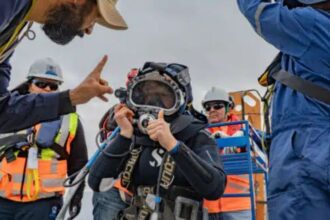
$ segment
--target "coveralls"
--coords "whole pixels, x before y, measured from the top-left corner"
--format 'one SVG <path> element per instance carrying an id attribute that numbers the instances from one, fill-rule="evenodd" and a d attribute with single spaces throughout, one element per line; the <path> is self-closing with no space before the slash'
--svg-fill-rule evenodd
<path id="1" fill-rule="evenodd" d="M 268 207 L 270 220 L 282 220 L 293 219 L 308 220 L 312 219 L 325 220 L 330 219 L 330 106 L 315 99 L 304 95 L 277 82 L 274 91 L 272 111 L 272 143 L 270 151 L 270 171 Z M 330 90 L 330 12 L 309 7 L 304 7 L 289 9 L 281 3 L 267 3 L 260 0 L 237 0 L 239 7 L 257 33 L 268 42 L 273 45 L 283 53 L 281 65 L 282 69 L 325 88 Z"/>
<path id="2" fill-rule="evenodd" d="M 16 93 L 11 94 L 7 89 L 8 88 L 11 74 L 11 66 L 9 62 L 10 56 L 4 62 L 0 62 L 0 132 L 2 133 L 20 130 L 26 128 L 43 121 L 56 119 L 61 115 L 71 113 L 75 111 L 74 105 L 72 106 L 69 96 L 69 91 L 65 91 L 57 93 L 45 94 L 38 94 L 20 95 Z M 32 2 L 31 0 L 0 0 L 0 48 L 7 43 L 13 32 L 18 24 L 23 21 L 23 17 L 28 13 Z M 20 19 L 17 21 L 18 16 Z"/>

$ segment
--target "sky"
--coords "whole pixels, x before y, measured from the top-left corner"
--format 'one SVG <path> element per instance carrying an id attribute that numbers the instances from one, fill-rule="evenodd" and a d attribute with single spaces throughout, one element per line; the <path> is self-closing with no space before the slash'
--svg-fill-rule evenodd
<path id="1" fill-rule="evenodd" d="M 181 63 L 189 67 L 192 80 L 195 108 L 201 109 L 201 99 L 211 86 L 217 86 L 229 91 L 245 90 L 253 88 L 264 91 L 257 83 L 257 78 L 270 62 L 276 54 L 276 49 L 260 38 L 240 12 L 234 0 L 224 0 L 220 1 L 208 0 L 120 0 L 117 7 L 127 22 L 129 27 L 128 31 L 114 31 L 106 29 L 100 26 L 96 26 L 92 35 L 76 39 L 68 45 L 60 46 L 53 43 L 42 33 L 40 25 L 34 24 L 33 29 L 38 37 L 32 41 L 25 39 L 17 49 L 11 61 L 13 67 L 10 87 L 13 87 L 24 81 L 30 65 L 37 59 L 50 57 L 60 64 L 64 74 L 64 83 L 61 90 L 73 88 L 79 84 L 105 54 L 109 55 L 109 60 L 102 74 L 103 79 L 107 80 L 114 89 L 124 86 L 127 72 L 132 68 L 138 68 L 143 66 L 144 62 L 148 61 Z M 96 151 L 94 140 L 98 129 L 98 123 L 102 116 L 117 100 L 113 95 L 109 95 L 110 102 L 105 103 L 96 98 L 84 105 L 78 106 L 78 112 L 84 127 L 88 150 L 90 155 Z M 83 214 L 78 219 L 90 219 Z"/>

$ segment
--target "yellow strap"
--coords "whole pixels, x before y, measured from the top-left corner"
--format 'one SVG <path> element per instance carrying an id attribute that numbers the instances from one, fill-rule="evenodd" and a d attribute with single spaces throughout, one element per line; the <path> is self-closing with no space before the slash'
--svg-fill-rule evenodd
<path id="1" fill-rule="evenodd" d="M 22 21 L 20 23 L 16 28 L 13 34 L 6 44 L 5 44 L 1 47 L 0 48 L 0 56 L 12 45 L 13 45 L 22 29 L 26 23 L 28 17 L 36 1 L 37 0 L 32 0 L 32 4 L 29 11 L 27 13 L 24 17 Z"/>
<path id="2" fill-rule="evenodd" d="M 32 201 L 36 200 L 38 197 L 40 190 L 40 184 L 38 170 L 36 169 L 28 169 L 27 172 L 27 181 L 26 186 L 27 198 Z M 33 195 L 31 195 L 31 188 L 33 181 L 34 183 L 34 187 L 35 191 Z"/>
<path id="3" fill-rule="evenodd" d="M 74 136 L 76 135 L 76 133 L 78 125 L 78 114 L 76 113 L 71 113 L 70 116 L 70 124 L 69 133 Z"/>

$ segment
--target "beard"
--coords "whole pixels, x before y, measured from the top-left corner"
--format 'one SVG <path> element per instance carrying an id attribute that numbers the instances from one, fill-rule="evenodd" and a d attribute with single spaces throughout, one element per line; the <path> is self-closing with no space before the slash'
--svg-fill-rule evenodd
<path id="1" fill-rule="evenodd" d="M 63 45 L 67 44 L 73 40 L 77 36 L 83 37 L 85 31 L 82 28 L 84 22 L 84 18 L 91 13 L 94 5 L 92 1 L 86 1 L 86 3 L 82 5 L 77 5 L 69 3 L 60 5 L 50 10 L 48 14 L 48 18 L 42 28 L 45 34 L 54 42 L 58 44 Z"/>

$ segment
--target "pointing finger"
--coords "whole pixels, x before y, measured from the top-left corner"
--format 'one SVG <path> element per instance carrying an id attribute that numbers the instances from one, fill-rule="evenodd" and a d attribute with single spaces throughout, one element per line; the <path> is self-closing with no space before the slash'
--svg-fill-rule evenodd
<path id="1" fill-rule="evenodd" d="M 97 65 L 91 73 L 90 76 L 99 77 L 100 77 L 100 75 L 106 63 L 107 63 L 108 57 L 107 55 L 104 55 L 102 59 Z"/>

